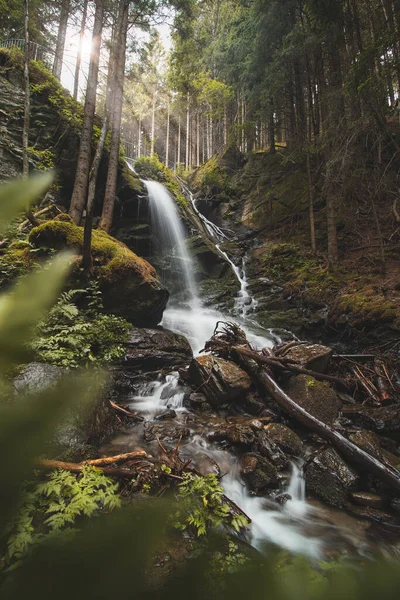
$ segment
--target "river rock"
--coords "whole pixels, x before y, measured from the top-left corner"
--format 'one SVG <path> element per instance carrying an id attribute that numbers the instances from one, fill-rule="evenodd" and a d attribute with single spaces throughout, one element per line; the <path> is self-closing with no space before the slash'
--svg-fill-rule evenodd
<path id="1" fill-rule="evenodd" d="M 368 426 L 381 433 L 386 434 L 400 434 L 400 404 L 376 408 L 365 408 L 357 415 L 361 420 L 364 425 Z"/>
<path id="2" fill-rule="evenodd" d="M 358 484 L 359 476 L 353 469 L 348 466 L 334 449 L 328 448 L 315 456 L 305 469 L 305 478 L 307 491 L 328 504 L 332 506 L 336 506 L 340 507 L 345 505 L 351 492 L 355 491 Z"/>
<path id="3" fill-rule="evenodd" d="M 292 431 L 289 427 L 278 423 L 271 423 L 264 427 L 266 433 L 269 439 L 277 445 L 282 451 L 294 456 L 300 455 L 302 450 L 302 443 L 298 435 Z"/>
<path id="4" fill-rule="evenodd" d="M 254 443 L 256 437 L 255 433 L 251 427 L 247 425 L 237 424 L 231 424 L 233 425 L 222 426 L 215 431 L 210 433 L 208 436 L 209 441 L 224 442 L 230 445 L 236 445 L 249 446 Z"/>
<path id="5" fill-rule="evenodd" d="M 205 395 L 207 399 L 212 406 L 219 406 L 233 401 L 239 399 L 244 399 L 251 386 L 251 380 L 247 373 L 240 368 L 234 363 L 209 355 L 204 355 L 194 359 L 189 368 L 189 380 L 197 389 L 201 388 L 201 392 Z"/>
<path id="6" fill-rule="evenodd" d="M 380 460 L 382 456 L 382 451 L 379 438 L 375 433 L 367 431 L 357 431 L 359 432 L 352 433 L 349 437 L 350 440 L 360 448 L 372 456 Z"/>
<path id="7" fill-rule="evenodd" d="M 190 434 L 190 430 L 186 427 L 173 423 L 162 423 L 146 422 L 144 425 L 144 437 L 146 442 L 150 442 L 157 439 L 169 441 L 177 441 L 180 439 L 184 439 L 188 438 Z"/>
<path id="8" fill-rule="evenodd" d="M 302 374 L 291 378 L 286 382 L 282 386 L 284 390 L 294 401 L 319 420 L 327 424 L 332 424 L 338 416 L 342 404 L 336 393 L 328 383 L 319 381 L 307 375 Z"/>
<path id="9" fill-rule="evenodd" d="M 98 395 L 95 401 L 88 404 L 83 402 L 84 407 L 81 411 L 77 405 L 65 412 L 56 428 L 48 438 L 48 454 L 61 455 L 65 459 L 65 453 L 68 452 L 69 459 L 79 461 L 90 457 L 85 450 L 85 446 L 97 446 L 113 434 L 118 425 L 115 413 L 110 406 L 104 389 Z M 16 401 L 23 398 L 29 400 L 30 395 L 42 392 L 56 386 L 64 377 L 71 377 L 70 372 L 66 369 L 43 363 L 35 363 L 27 364 L 21 373 L 14 379 L 15 397 Z"/>
<path id="10" fill-rule="evenodd" d="M 192 360 L 193 356 L 192 350 L 189 343 L 185 337 L 162 327 L 154 329 L 132 327 L 125 355 L 123 359 L 124 367 L 136 369 L 156 370 L 175 366 Z"/>
<path id="11" fill-rule="evenodd" d="M 351 493 L 351 497 L 352 501 L 359 505 L 374 508 L 381 508 L 385 506 L 386 502 L 385 498 L 379 495 L 368 492 L 360 491 Z"/>
<path id="12" fill-rule="evenodd" d="M 332 349 L 326 346 L 318 344 L 306 345 L 301 344 L 291 348 L 285 352 L 284 357 L 289 358 L 299 363 L 302 367 L 321 373 L 326 373 L 328 369 L 330 359 L 333 353 Z"/>
<path id="13" fill-rule="evenodd" d="M 247 453 L 241 458 L 240 469 L 241 475 L 247 484 L 249 489 L 257 493 L 262 493 L 278 484 L 278 473 L 276 468 L 270 461 L 258 454 L 254 453 Z"/>
<path id="14" fill-rule="evenodd" d="M 255 443 L 252 445 L 251 450 L 258 453 L 269 460 L 279 471 L 287 468 L 289 464 L 288 458 L 279 446 L 270 438 L 265 430 L 256 431 L 256 436 Z"/>

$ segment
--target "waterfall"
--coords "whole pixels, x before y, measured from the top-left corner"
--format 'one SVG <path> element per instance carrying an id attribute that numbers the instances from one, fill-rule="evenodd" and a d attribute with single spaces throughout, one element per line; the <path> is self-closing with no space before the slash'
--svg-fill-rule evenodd
<path id="1" fill-rule="evenodd" d="M 176 253 L 175 258 L 180 261 L 182 267 L 183 277 L 183 289 L 187 291 L 189 296 L 189 302 L 192 309 L 200 306 L 200 301 L 198 296 L 197 289 L 193 275 L 194 269 L 193 262 L 188 252 L 185 242 L 185 232 L 174 200 L 164 185 L 156 181 L 143 181 L 148 193 L 150 209 L 150 216 L 152 225 L 163 248 L 170 248 Z"/>

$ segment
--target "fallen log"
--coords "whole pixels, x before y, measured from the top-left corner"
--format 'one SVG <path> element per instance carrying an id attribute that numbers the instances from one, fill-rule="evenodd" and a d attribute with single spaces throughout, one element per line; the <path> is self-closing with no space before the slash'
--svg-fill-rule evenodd
<path id="1" fill-rule="evenodd" d="M 35 468 L 37 468 L 45 470 L 62 469 L 76 473 L 79 473 L 87 463 L 72 463 L 54 460 L 39 459 L 34 462 Z M 127 469 L 107 467 L 101 467 L 93 466 L 102 471 L 106 475 L 115 477 L 134 478 L 138 475 L 136 469 Z"/>
<path id="2" fill-rule="evenodd" d="M 257 380 L 261 388 L 265 390 L 287 413 L 307 428 L 329 442 L 337 449 L 339 453 L 351 463 L 368 471 L 373 474 L 383 482 L 398 492 L 400 492 L 400 472 L 389 465 L 384 464 L 357 446 L 342 435 L 324 423 L 317 419 L 300 406 L 281 389 L 271 376 L 267 373 L 265 369 L 255 369 L 248 358 L 248 354 L 243 347 L 233 347 L 231 353 L 232 357 L 237 358 L 237 362 L 248 370 Z"/>

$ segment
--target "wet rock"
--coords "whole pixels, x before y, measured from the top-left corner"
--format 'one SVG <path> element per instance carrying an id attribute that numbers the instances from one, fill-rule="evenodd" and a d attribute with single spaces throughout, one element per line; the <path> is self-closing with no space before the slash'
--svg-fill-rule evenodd
<path id="1" fill-rule="evenodd" d="M 194 392 L 194 393 L 190 394 L 188 401 L 188 404 L 191 408 L 196 409 L 200 408 L 204 403 L 207 403 L 207 400 L 204 394 Z"/>
<path id="2" fill-rule="evenodd" d="M 332 506 L 344 506 L 348 499 L 349 493 L 356 490 L 358 484 L 359 476 L 353 469 L 348 466 L 334 449 L 328 448 L 317 455 L 307 466 L 305 470 L 305 478 L 307 491 L 328 504 Z"/>
<path id="3" fill-rule="evenodd" d="M 230 445 L 238 445 L 249 446 L 254 443 L 256 436 L 251 427 L 247 425 L 233 424 L 234 425 L 223 426 L 208 435 L 208 440 L 219 442 L 225 442 Z"/>
<path id="4" fill-rule="evenodd" d="M 379 437 L 373 432 L 359 431 L 354 433 L 349 436 L 349 440 L 356 444 L 360 448 L 372 456 L 376 458 L 381 459 L 382 453 Z"/>
<path id="5" fill-rule="evenodd" d="M 297 403 L 315 417 L 325 423 L 332 424 L 338 416 L 341 406 L 341 402 L 336 393 L 328 383 L 319 381 L 311 377 L 302 374 L 291 378 L 286 382 L 282 386 L 285 392 Z"/>
<path id="6" fill-rule="evenodd" d="M 391 525 L 397 525 L 397 518 L 393 515 L 383 510 L 370 507 L 358 506 L 348 503 L 345 508 L 354 515 L 374 522 Z"/>
<path id="7" fill-rule="evenodd" d="M 67 411 L 51 436 L 48 440 L 49 454 L 54 455 L 59 455 L 73 449 L 77 455 L 85 457 L 84 445 L 97 446 L 113 434 L 117 427 L 117 420 L 115 414 L 110 405 L 106 396 L 106 390 L 102 389 L 95 402 L 89 403 L 89 409 L 83 400 L 83 409 L 76 406 Z M 57 385 L 63 378 L 72 376 L 68 370 L 44 363 L 29 363 L 14 380 L 15 400 L 26 398 L 29 402 L 29 395 L 42 392 Z"/>
<path id="8" fill-rule="evenodd" d="M 193 360 L 189 368 L 189 379 L 197 388 L 201 388 L 201 392 L 205 395 L 207 399 L 212 406 L 219 406 L 238 399 L 244 399 L 251 386 L 251 379 L 247 374 L 234 363 L 209 355 L 204 355 Z"/>
<path id="9" fill-rule="evenodd" d="M 284 354 L 285 358 L 289 358 L 300 363 L 302 367 L 321 373 L 326 373 L 328 368 L 329 362 L 334 350 L 330 348 L 319 344 L 307 345 L 300 344 L 302 345 L 295 346 L 291 348 Z"/>
<path id="10" fill-rule="evenodd" d="M 288 427 L 284 425 L 276 423 L 271 423 L 264 427 L 266 433 L 269 439 L 285 452 L 293 456 L 297 456 L 301 454 L 302 448 L 302 443 L 298 435 L 295 433 Z"/>
<path id="11" fill-rule="evenodd" d="M 279 446 L 271 439 L 269 437 L 266 431 L 263 430 L 256 433 L 256 439 L 251 449 L 266 458 L 274 464 L 278 470 L 286 469 L 288 467 L 289 463 L 288 459 L 285 454 Z"/>
<path id="12" fill-rule="evenodd" d="M 180 425 L 173 423 L 162 423 L 146 422 L 144 426 L 144 438 L 146 442 L 150 442 L 156 440 L 158 436 L 159 440 L 174 441 L 178 441 L 180 438 L 185 439 L 189 437 L 190 433 L 189 429 Z"/>
<path id="13" fill-rule="evenodd" d="M 247 453 L 242 457 L 240 467 L 242 477 L 248 485 L 249 489 L 257 493 L 262 493 L 278 484 L 278 474 L 274 465 L 267 459 L 255 453 Z"/>
<path id="14" fill-rule="evenodd" d="M 376 408 L 364 408 L 359 414 L 363 423 L 367 424 L 376 431 L 381 432 L 384 434 L 396 434 L 400 433 L 400 404 Z"/>
<path id="15" fill-rule="evenodd" d="M 168 409 L 163 413 L 154 418 L 156 418 L 156 420 L 162 421 L 176 418 L 177 415 L 174 409 Z"/>
<path id="16" fill-rule="evenodd" d="M 123 359 L 124 367 L 132 368 L 136 369 L 141 368 L 149 370 L 156 370 L 169 367 L 188 362 L 194 357 L 189 343 L 185 337 L 163 328 L 150 329 L 133 327 L 131 331 L 130 338 L 127 347 L 126 353 Z"/>
<path id="17" fill-rule="evenodd" d="M 392 498 L 390 501 L 390 505 L 391 509 L 395 511 L 396 513 L 400 513 L 400 498 Z"/>
<path id="18" fill-rule="evenodd" d="M 282 493 L 284 494 L 279 494 L 275 499 L 277 503 L 282 505 L 286 503 L 287 501 L 292 500 L 292 496 L 288 493 Z"/>
<path id="19" fill-rule="evenodd" d="M 368 492 L 360 491 L 356 492 L 352 492 L 351 497 L 352 501 L 359 505 L 367 507 L 376 508 L 383 508 L 386 504 L 386 499 L 379 495 Z"/>
<path id="20" fill-rule="evenodd" d="M 66 369 L 45 363 L 34 362 L 28 364 L 18 376 L 13 380 L 14 387 L 17 393 L 36 393 L 47 389 L 56 385 L 60 380 L 64 376 L 69 372 Z"/>
<path id="21" fill-rule="evenodd" d="M 254 395 L 250 393 L 245 399 L 243 405 L 244 410 L 248 413 L 252 415 L 258 416 L 265 408 L 265 404 L 259 399 Z"/>

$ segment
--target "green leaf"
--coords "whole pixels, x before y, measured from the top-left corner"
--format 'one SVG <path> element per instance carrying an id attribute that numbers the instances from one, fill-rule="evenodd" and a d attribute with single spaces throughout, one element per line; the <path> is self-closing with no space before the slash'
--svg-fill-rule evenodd
<path id="1" fill-rule="evenodd" d="M 0 186 L 0 234 L 3 234 L 11 222 L 20 212 L 28 209 L 31 203 L 49 188 L 53 180 L 53 173 L 48 171 L 39 175 L 35 175 L 25 180 L 19 180 L 4 184 Z"/>

